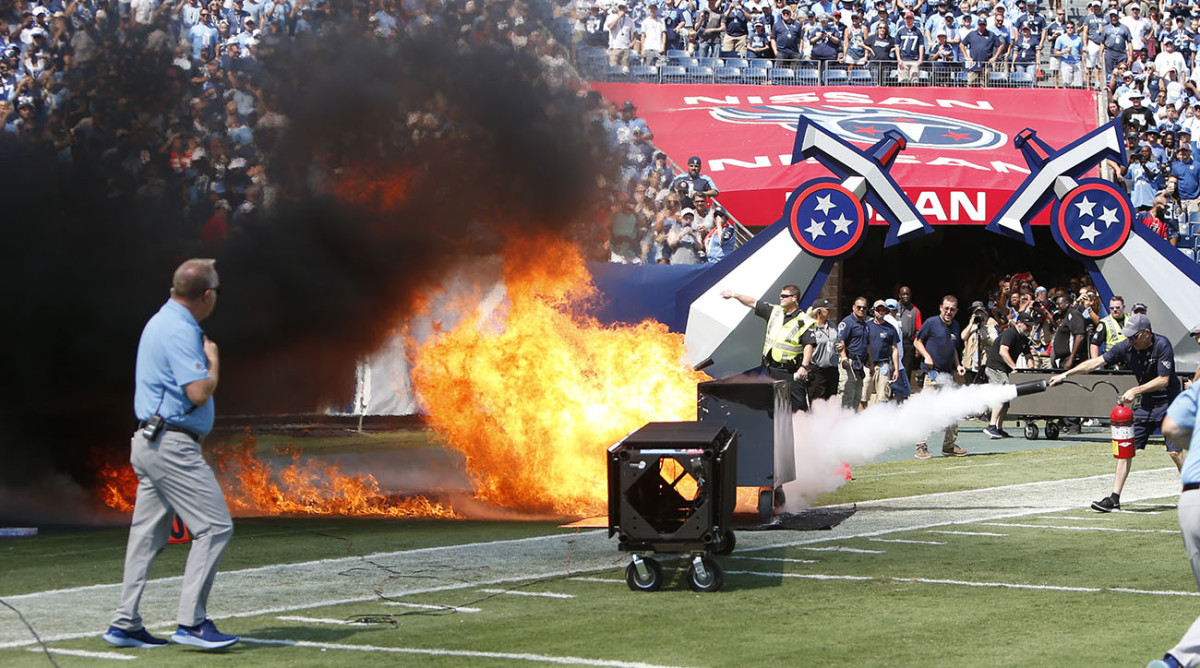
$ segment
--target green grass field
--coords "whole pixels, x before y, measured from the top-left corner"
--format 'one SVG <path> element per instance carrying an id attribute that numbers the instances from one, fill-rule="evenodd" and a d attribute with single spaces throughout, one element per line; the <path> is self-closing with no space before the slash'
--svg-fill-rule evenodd
<path id="1" fill-rule="evenodd" d="M 139 665 L 327 666 L 332 665 L 508 666 L 543 662 L 588 665 L 738 666 L 760 665 L 960 666 L 1141 666 L 1170 647 L 1200 612 L 1200 604 L 1178 533 L 1174 506 L 1177 475 L 1158 444 L 1139 456 L 1122 499 L 1127 511 L 1101 516 L 1086 507 L 1109 489 L 1113 464 L 1103 432 L 1059 442 L 985 441 L 976 428 L 965 428 L 962 441 L 974 457 L 883 462 L 854 468 L 855 480 L 819 501 L 824 504 L 858 503 L 855 515 L 831 531 L 739 531 L 735 553 L 718 558 L 727 573 L 722 591 L 701 594 L 689 590 L 673 555 L 660 555 L 668 580 L 659 593 L 631 592 L 624 583 L 625 554 L 601 531 L 558 528 L 557 523 L 305 518 L 240 519 L 210 603 L 210 613 L 244 641 L 225 652 L 208 653 L 172 646 L 150 650 L 116 650 L 99 638 L 116 603 L 126 529 L 43 527 L 35 538 L 0 539 L 0 599 L 23 613 L 60 665 L 111 665 L 132 658 Z M 160 557 L 142 609 L 152 632 L 169 636 L 186 546 L 172 545 Z M 47 666 L 49 659 L 13 610 L 0 606 L 0 665 Z M 370 450 L 388 439 L 376 436 L 359 444 Z"/>

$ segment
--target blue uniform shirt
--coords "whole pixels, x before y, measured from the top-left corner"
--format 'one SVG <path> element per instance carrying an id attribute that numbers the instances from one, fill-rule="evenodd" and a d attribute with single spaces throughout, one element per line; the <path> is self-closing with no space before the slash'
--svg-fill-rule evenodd
<path id="1" fill-rule="evenodd" d="M 866 323 L 868 334 L 868 346 L 871 360 L 877 364 L 891 361 L 892 350 L 899 342 L 899 336 L 896 328 L 886 321 L 881 324 L 871 320 Z"/>
<path id="2" fill-rule="evenodd" d="M 1168 384 L 1163 388 L 1152 393 L 1142 395 L 1141 409 L 1149 411 L 1166 406 L 1180 393 L 1180 382 L 1175 373 L 1173 348 L 1165 336 L 1154 333 L 1152 345 L 1141 351 L 1134 349 L 1130 338 L 1120 341 L 1102 355 L 1106 365 L 1110 365 L 1119 362 L 1125 363 L 1132 372 L 1138 384 L 1143 384 L 1163 375 L 1169 377 Z"/>
<path id="3" fill-rule="evenodd" d="M 1186 162 L 1178 160 L 1172 163 L 1170 170 L 1171 174 L 1177 177 L 1179 197 L 1184 200 L 1200 197 L 1200 163 L 1193 158 Z"/>
<path id="4" fill-rule="evenodd" d="M 1200 483 L 1200 454 L 1193 456 L 1200 448 L 1200 429 L 1196 428 L 1197 409 L 1200 402 L 1200 383 L 1192 385 L 1178 396 L 1170 405 L 1167 415 L 1183 428 L 1193 429 L 1187 456 L 1180 473 L 1182 484 Z"/>
<path id="5" fill-rule="evenodd" d="M 838 326 L 838 340 L 844 342 L 846 352 L 849 357 L 866 360 L 868 355 L 867 340 L 868 333 L 865 322 L 858 319 L 852 314 L 843 319 Z"/>
<path id="6" fill-rule="evenodd" d="M 956 358 L 957 348 L 960 341 L 960 328 L 958 322 L 953 320 L 947 325 L 937 316 L 924 321 L 916 337 L 922 342 L 934 363 L 934 369 L 941 372 L 955 373 L 957 367 Z M 929 371 L 927 365 L 922 361 L 922 370 Z"/>
<path id="7" fill-rule="evenodd" d="M 202 436 L 211 431 L 214 417 L 214 402 L 212 398 L 203 405 L 192 410 L 193 404 L 187 399 L 185 385 L 208 378 L 208 362 L 203 347 L 203 332 L 193 316 L 184 306 L 173 300 L 169 300 L 147 323 L 139 340 L 135 376 L 136 387 L 134 401 L 135 416 L 144 422 L 157 412 L 169 423 L 195 431 Z"/>

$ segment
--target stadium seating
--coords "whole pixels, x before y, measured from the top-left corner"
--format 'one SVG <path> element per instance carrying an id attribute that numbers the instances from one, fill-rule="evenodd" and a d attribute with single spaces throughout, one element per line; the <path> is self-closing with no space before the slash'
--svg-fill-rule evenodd
<path id="1" fill-rule="evenodd" d="M 862 69 L 857 69 L 849 72 L 848 76 L 850 84 L 854 85 L 867 86 L 875 85 L 874 79 L 872 74 L 870 71 Z"/>
<path id="2" fill-rule="evenodd" d="M 814 68 L 803 68 L 796 71 L 796 82 L 803 85 L 818 85 L 820 81 L 819 71 Z"/>
<path id="3" fill-rule="evenodd" d="M 840 86 L 849 84 L 849 76 L 845 70 L 837 69 L 828 69 L 825 73 L 825 84 L 832 86 L 836 85 Z"/>
<path id="4" fill-rule="evenodd" d="M 659 83 L 659 68 L 652 65 L 639 65 L 631 68 L 631 75 L 632 79 L 638 82 L 649 83 Z"/>
<path id="5" fill-rule="evenodd" d="M 715 68 L 716 83 L 741 83 L 743 70 L 739 67 L 724 66 Z"/>
<path id="6" fill-rule="evenodd" d="M 626 66 L 619 65 L 615 66 L 609 66 L 606 70 L 604 77 L 604 80 L 608 82 L 626 82 L 630 81 L 630 68 Z"/>
<path id="7" fill-rule="evenodd" d="M 749 66 L 749 62 L 745 59 L 741 58 L 729 58 L 724 60 L 724 65 L 728 67 L 735 67 L 744 69 Z"/>
<path id="8" fill-rule="evenodd" d="M 700 65 L 699 59 L 697 58 L 685 56 L 673 56 L 668 59 L 668 63 L 671 65 L 675 65 L 687 68 L 688 67 L 695 67 Z"/>
<path id="9" fill-rule="evenodd" d="M 1017 71 L 1012 73 L 1009 79 L 1010 83 L 1022 87 L 1031 87 L 1035 83 L 1034 78 L 1027 73 L 1022 71 Z"/>
<path id="10" fill-rule="evenodd" d="M 793 70 L 783 67 L 770 69 L 770 82 L 776 85 L 795 85 L 796 81 L 796 74 Z"/>
<path id="11" fill-rule="evenodd" d="M 700 65 L 702 66 L 687 67 L 687 77 L 689 83 L 714 83 L 715 79 L 715 71 L 713 67 Z"/>
<path id="12" fill-rule="evenodd" d="M 660 74 L 662 83 L 687 83 L 687 71 L 685 67 L 676 65 L 669 65 L 662 68 Z"/>
<path id="13" fill-rule="evenodd" d="M 769 79 L 769 70 L 765 68 L 749 67 L 742 70 L 742 83 L 759 85 L 767 83 Z"/>

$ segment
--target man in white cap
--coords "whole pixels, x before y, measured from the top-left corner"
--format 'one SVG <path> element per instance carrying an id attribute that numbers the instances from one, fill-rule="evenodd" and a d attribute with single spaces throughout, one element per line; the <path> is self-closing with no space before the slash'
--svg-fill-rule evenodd
<path id="1" fill-rule="evenodd" d="M 1102 355 L 1082 362 L 1048 380 L 1051 387 L 1061 384 L 1068 376 L 1097 370 L 1105 365 L 1124 364 L 1130 369 L 1138 385 L 1127 390 L 1120 396 L 1119 403 L 1132 407 L 1134 447 L 1138 450 L 1144 449 L 1150 436 L 1161 427 L 1168 407 L 1180 391 L 1180 383 L 1175 373 L 1173 348 L 1165 336 L 1153 333 L 1149 316 L 1134 313 L 1127 318 L 1121 333 L 1126 339 L 1116 344 Z M 1093 510 L 1105 513 L 1120 509 L 1120 495 L 1131 468 L 1132 458 L 1118 458 L 1111 495 L 1090 504 Z M 1184 454 L 1179 446 L 1168 440 L 1165 448 L 1177 467 L 1183 466 Z"/>

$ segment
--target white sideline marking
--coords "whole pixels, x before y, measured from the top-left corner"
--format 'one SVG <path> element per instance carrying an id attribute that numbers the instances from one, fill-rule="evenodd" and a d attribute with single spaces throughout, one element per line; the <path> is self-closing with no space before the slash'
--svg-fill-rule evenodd
<path id="1" fill-rule="evenodd" d="M 939 546 L 947 544 L 945 542 L 937 541 L 908 540 L 906 539 L 892 539 L 870 538 L 870 542 L 893 543 Z"/>
<path id="2" fill-rule="evenodd" d="M 568 578 L 569 580 L 583 582 L 610 583 L 626 584 L 625 580 L 616 578 L 612 578 L 590 577 L 586 576 L 584 577 L 576 577 Z"/>
<path id="3" fill-rule="evenodd" d="M 793 558 L 768 557 L 735 556 L 733 559 L 749 560 L 774 562 L 795 563 L 808 564 L 819 563 L 818 560 L 799 559 Z"/>
<path id="4" fill-rule="evenodd" d="M 579 657 L 543 655 L 526 653 L 513 653 L 439 649 L 382 647 L 378 646 L 328 643 L 306 641 L 261 639 L 242 637 L 242 641 L 257 644 L 325 649 L 437 656 L 448 656 L 526 661 L 575 665 L 598 666 L 620 668 L 677 668 L 655 664 L 583 658 Z"/>
<path id="5" fill-rule="evenodd" d="M 1035 517 L 1030 519 L 1045 520 L 1061 520 L 1084 521 L 1107 521 L 1111 519 L 1111 517 L 1105 514 L 1098 514 L 1094 516 L 1055 516 Z"/>
<path id="6" fill-rule="evenodd" d="M 1007 534 L 988 532 L 955 531 L 951 530 L 930 530 L 926 532 L 928 533 L 950 535 L 975 536 L 996 537 L 1006 537 Z"/>
<path id="7" fill-rule="evenodd" d="M 481 612 L 481 608 L 465 607 L 446 605 L 422 604 L 393 601 L 386 601 L 385 605 L 422 609 L 445 611 L 450 611 L 468 613 L 476 613 Z"/>
<path id="8" fill-rule="evenodd" d="M 873 550 L 856 548 L 841 546 L 827 546 L 825 547 L 801 547 L 797 549 L 804 549 L 802 550 L 815 551 L 841 552 L 850 553 L 873 554 L 883 554 L 886 552 L 882 550 Z"/>
<path id="9" fill-rule="evenodd" d="M 1132 533 L 1149 533 L 1178 534 L 1179 530 L 1135 529 L 1126 529 L 1110 527 L 1080 527 L 1064 525 L 1047 525 L 989 522 L 980 522 L 985 526 L 1010 527 L 1020 528 L 1051 529 L 1083 531 L 1123 532 Z"/>
<path id="10" fill-rule="evenodd" d="M 576 597 L 570 594 L 546 592 L 534 592 L 515 590 L 510 590 L 490 588 L 479 589 L 481 592 L 493 594 L 500 594 L 533 597 L 538 597 L 560 599 L 571 599 Z"/>
<path id="11" fill-rule="evenodd" d="M 995 463 L 990 463 L 988 464 L 973 464 L 950 466 L 944 467 L 944 470 L 949 470 L 969 468 L 975 469 L 980 468 L 1000 466 L 1005 466 L 1005 464 Z"/>
<path id="12" fill-rule="evenodd" d="M 316 624 L 333 625 L 359 625 L 354 622 L 342 619 L 322 618 L 314 618 L 310 617 L 285 615 L 276 617 L 276 620 Z"/>
<path id="13" fill-rule="evenodd" d="M 1124 508 L 1120 509 L 1115 509 L 1109 512 L 1120 513 L 1125 513 L 1137 515 L 1158 515 L 1162 513 L 1159 511 L 1141 511 L 1143 510 L 1133 511 Z M 1134 505 L 1132 504 L 1126 504 L 1129 505 Z"/>
<path id="14" fill-rule="evenodd" d="M 54 648 L 46 648 L 50 653 L 87 658 L 128 661 L 131 660 L 136 660 L 139 656 L 114 652 L 96 652 L 81 650 L 64 649 Z M 30 647 L 27 651 L 40 654 L 44 652 L 41 647 Z"/>
<path id="15" fill-rule="evenodd" d="M 863 576 L 820 574 L 782 573 L 771 573 L 747 571 L 726 571 L 727 575 L 745 575 L 767 577 L 783 577 L 818 580 L 864 581 L 879 580 L 900 583 L 935 584 L 984 588 L 993 588 L 1084 593 L 1099 593 L 1108 592 L 1157 596 L 1200 597 L 1200 592 L 1162 590 L 1162 591 L 1119 588 L 1086 587 L 990 582 L 978 582 L 944 579 L 916 578 L 904 578 L 885 576 Z"/>

